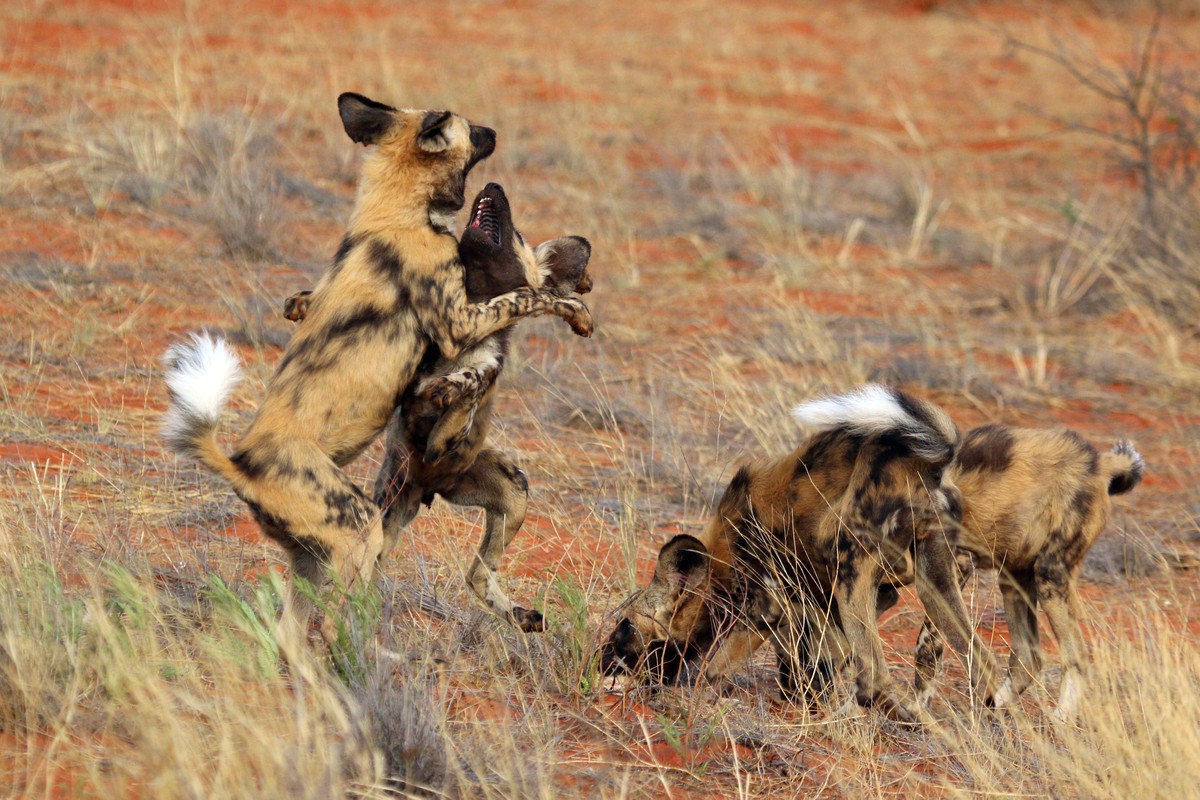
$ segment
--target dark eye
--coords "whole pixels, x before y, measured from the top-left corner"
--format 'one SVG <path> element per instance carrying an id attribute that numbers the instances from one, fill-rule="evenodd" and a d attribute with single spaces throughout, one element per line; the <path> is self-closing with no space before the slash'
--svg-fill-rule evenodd
<path id="1" fill-rule="evenodd" d="M 936 485 L 941 483 L 943 478 L 944 470 L 943 468 L 935 468 L 929 473 L 932 483 Z"/>

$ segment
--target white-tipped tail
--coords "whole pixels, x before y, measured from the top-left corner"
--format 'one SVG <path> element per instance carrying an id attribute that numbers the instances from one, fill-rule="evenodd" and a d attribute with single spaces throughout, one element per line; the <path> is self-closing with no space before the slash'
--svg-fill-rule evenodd
<path id="1" fill-rule="evenodd" d="M 241 379 L 240 359 L 222 339 L 203 334 L 193 334 L 190 343 L 181 343 L 170 347 L 164 356 L 164 364 L 167 368 L 166 381 L 171 398 L 171 403 L 163 418 L 162 433 L 169 447 L 176 452 L 195 454 L 198 438 L 212 435 L 230 395 Z"/>
<path id="2" fill-rule="evenodd" d="M 854 391 L 801 404 L 793 409 L 792 414 L 802 424 L 817 431 L 844 429 L 859 435 L 872 436 L 893 433 L 903 436 L 915 455 L 933 462 L 949 460 L 959 439 L 957 429 L 944 411 L 932 404 L 910 396 L 896 389 L 874 384 L 870 384 Z"/>
<path id="3" fill-rule="evenodd" d="M 1108 478 L 1108 494 L 1113 495 L 1123 494 L 1130 491 L 1140 483 L 1143 477 L 1145 468 L 1144 459 L 1129 440 L 1119 440 L 1113 446 L 1110 452 L 1101 455 L 1101 468 Z"/>
<path id="4" fill-rule="evenodd" d="M 797 405 L 792 412 L 793 416 L 804 425 L 817 431 L 824 431 L 842 427 L 852 427 L 857 433 L 868 434 L 881 433 L 909 423 L 910 417 L 897 401 L 894 391 L 874 383 L 851 392 Z"/>

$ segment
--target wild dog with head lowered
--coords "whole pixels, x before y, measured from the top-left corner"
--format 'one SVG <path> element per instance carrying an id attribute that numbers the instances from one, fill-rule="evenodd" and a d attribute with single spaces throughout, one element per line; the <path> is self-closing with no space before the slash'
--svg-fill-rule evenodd
<path id="1" fill-rule="evenodd" d="M 1145 467 L 1141 456 L 1129 441 L 1118 441 L 1109 452 L 1101 453 L 1076 433 L 1065 429 L 1038 430 L 989 424 L 969 431 L 946 475 L 946 491 L 954 519 L 962 522 L 958 546 L 972 553 L 980 568 L 997 570 L 1012 647 L 1008 676 L 994 698 L 997 707 L 1012 703 L 1042 671 L 1037 616 L 1039 609 L 1045 612 L 1059 644 L 1064 665 L 1055 720 L 1073 718 L 1082 694 L 1088 658 L 1080 627 L 1081 607 L 1076 584 L 1086 555 L 1107 524 L 1112 508 L 1110 497 L 1131 491 L 1140 482 Z M 928 620 L 922 630 L 916 656 L 918 697 L 925 702 L 933 692 L 933 680 L 942 651 L 940 638 Z"/>
<path id="2" fill-rule="evenodd" d="M 652 582 L 627 600 L 625 613 L 602 649 L 601 662 L 606 674 L 629 671 L 649 660 L 670 675 L 678 662 L 700 660 L 711 679 L 742 662 L 768 638 L 775 645 L 784 692 L 794 692 L 810 679 L 819 690 L 829 674 L 810 674 L 818 639 L 834 626 L 843 633 L 856 673 L 856 698 L 861 705 L 877 705 L 894 718 L 915 718 L 890 683 L 875 618 L 880 598 L 894 602 L 893 582 L 907 582 L 899 573 L 912 563 L 919 595 L 927 612 L 966 661 L 978 699 L 990 703 L 994 668 L 991 655 L 969 625 L 955 569 L 955 528 L 939 529 L 935 523 L 948 502 L 941 489 L 942 473 L 954 455 L 960 434 L 940 408 L 894 389 L 870 385 L 861 391 L 798 406 L 795 416 L 817 431 L 788 456 L 741 467 L 727 487 L 711 523 L 701 537 L 677 536 L 662 548 Z"/>
<path id="3" fill-rule="evenodd" d="M 431 352 L 406 390 L 388 426 L 384 461 L 376 482 L 375 501 L 384 511 L 385 553 L 418 512 L 422 503 L 429 504 L 438 493 L 456 505 L 483 507 L 486 511 L 485 536 L 467 574 L 468 587 L 492 610 L 527 631 L 542 629 L 541 613 L 512 604 L 496 577 L 501 556 L 524 522 L 528 490 L 524 472 L 506 454 L 484 446 L 490 426 L 494 398 L 493 387 L 507 357 L 509 328 L 464 351 L 456 360 L 441 359 L 428 363 L 436 354 Z M 591 245 L 580 236 L 560 237 L 531 248 L 513 224 L 510 205 L 502 186 L 494 183 L 484 188 L 474 200 L 471 216 L 459 244 L 468 296 L 474 302 L 481 302 L 522 286 L 546 287 L 562 294 L 590 291 L 592 281 L 586 270 Z M 284 316 L 297 321 L 304 319 L 306 292 L 287 299 Z"/>
<path id="4" fill-rule="evenodd" d="M 448 111 L 399 110 L 350 92 L 337 98 L 345 133 L 354 141 L 372 147 L 364 161 L 356 204 L 335 261 L 308 298 L 306 321 L 292 337 L 253 420 L 229 457 L 216 443 L 215 432 L 223 406 L 238 377 L 238 361 L 224 343 L 197 336 L 191 344 L 174 346 L 166 356 L 171 403 L 163 429 L 170 448 L 194 457 L 229 480 L 265 532 L 289 552 L 294 574 L 320 587 L 328 572 L 346 588 L 367 583 L 384 544 L 379 508 L 341 469 L 381 433 L 431 345 L 449 359 L 524 316 L 549 312 L 564 317 L 580 335 L 591 335 L 591 318 L 582 302 L 548 290 L 518 289 L 481 304 L 467 300 L 457 242 L 450 229 L 454 213 L 464 205 L 465 180 L 471 168 L 495 149 L 495 133 Z M 298 634 L 311 611 L 311 601 L 292 591 L 285 609 L 285 623 Z M 327 619 L 323 632 L 328 639 L 336 633 L 335 621 Z"/>

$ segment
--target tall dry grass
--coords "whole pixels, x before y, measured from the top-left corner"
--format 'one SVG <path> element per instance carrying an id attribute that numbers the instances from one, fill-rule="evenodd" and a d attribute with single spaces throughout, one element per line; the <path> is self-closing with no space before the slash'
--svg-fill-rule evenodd
<path id="1" fill-rule="evenodd" d="M 189 3 L 177 14 L 112 20 L 131 39 L 100 57 L 66 50 L 49 64 L 57 71 L 0 81 L 0 199 L 6 216 L 34 228 L 1 263 L 7 309 L 0 323 L 0 436 L 6 444 L 64 449 L 66 460 L 35 455 L 0 460 L 0 784 L 5 794 L 51 796 L 1188 796 L 1200 764 L 1197 642 L 1182 620 L 1195 617 L 1194 584 L 1142 581 L 1131 601 L 1124 567 L 1109 570 L 1104 603 L 1092 603 L 1090 697 L 1077 726 L 1045 726 L 1040 704 L 1054 696 L 1056 660 L 1016 714 L 976 715 L 952 666 L 936 707 L 941 722 L 926 729 L 893 727 L 870 712 L 839 715 L 846 688 L 812 714 L 776 702 L 772 666 L 766 655 L 737 676 L 726 697 L 704 686 L 612 693 L 596 674 L 594 648 L 613 623 L 612 612 L 673 531 L 695 531 L 739 460 L 790 449 L 798 435 L 785 412 L 796 401 L 883 376 L 950 406 L 961 421 L 1047 422 L 1086 407 L 1091 433 L 1137 428 L 1158 486 L 1142 486 L 1119 515 L 1121 532 L 1148 550 L 1196 535 L 1195 334 L 1180 311 L 1197 305 L 1191 276 L 1174 269 L 1193 255 L 1137 247 L 1148 237 L 1121 194 L 1074 190 L 1097 182 L 1093 153 L 1028 144 L 988 176 L 957 147 L 955 120 L 919 84 L 952 81 L 957 93 L 984 84 L 920 64 L 877 80 L 862 64 L 909 57 L 906 40 L 941 45 L 943 55 L 987 47 L 953 37 L 948 16 L 892 18 L 868 7 L 839 30 L 817 4 L 803 7 L 816 31 L 884 31 L 873 46 L 832 53 L 822 36 L 764 36 L 793 15 L 783 6 L 732 16 L 713 54 L 724 93 L 712 100 L 694 91 L 704 80 L 689 19 L 707 19 L 707 6 L 665 16 L 678 38 L 649 26 L 614 34 L 596 58 L 607 7 L 546 6 L 536 22 L 495 10 L 485 25 L 505 46 L 481 70 L 470 22 L 386 11 L 338 19 L 338 35 L 247 8 Z M 513 197 L 517 221 L 528 236 L 588 235 L 598 290 L 587 298 L 599 321 L 595 341 L 570 340 L 553 321 L 525 323 L 503 379 L 496 445 L 516 455 L 532 478 L 531 518 L 504 565 L 513 598 L 545 609 L 549 630 L 540 637 L 520 636 L 469 602 L 461 578 L 480 527 L 477 515 L 436 502 L 405 535 L 337 659 L 309 650 L 282 660 L 269 634 L 280 593 L 271 544 L 254 537 L 241 505 L 212 477 L 164 457 L 154 431 L 162 397 L 156 359 L 170 335 L 209 323 L 243 342 L 250 375 L 225 426 L 233 433 L 258 399 L 286 333 L 277 302 L 315 277 L 331 254 L 352 198 L 359 153 L 345 140 L 332 105 L 345 88 L 412 106 L 452 107 L 500 130 L 501 148 L 471 180 L 500 179 Z M 1028 94 L 1079 113 L 1101 110 L 1038 67 L 977 97 L 984 135 L 1005 123 Z M 71 6 L 23 2 L 4 19 L 9 31 L 32 21 L 73 24 Z M 909 611 L 884 619 L 890 637 L 913 638 L 919 623 Z M 800 122 L 838 135 L 797 145 L 781 132 Z M 997 603 L 986 583 L 974 591 L 973 614 L 991 620 Z M 257 29 L 272 35 L 223 49 L 207 43 Z M 1097 327 L 1120 315 L 1122 331 L 1097 352 Z M 910 676 L 908 645 L 890 651 L 895 677 Z M 354 467 L 364 485 L 376 453 Z M 14 58 L 37 51 L 18 36 Z"/>

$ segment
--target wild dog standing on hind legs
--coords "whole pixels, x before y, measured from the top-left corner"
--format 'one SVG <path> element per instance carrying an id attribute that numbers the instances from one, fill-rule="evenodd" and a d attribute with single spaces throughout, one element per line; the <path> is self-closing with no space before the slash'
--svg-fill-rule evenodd
<path id="1" fill-rule="evenodd" d="M 1042 671 L 1037 617 L 1039 609 L 1045 612 L 1059 644 L 1063 665 L 1058 705 L 1052 716 L 1058 722 L 1073 718 L 1082 695 L 1088 656 L 1080 627 L 1082 612 L 1077 585 L 1084 558 L 1107 524 L 1112 508 L 1110 496 L 1129 492 L 1140 482 L 1144 470 L 1143 459 L 1129 441 L 1118 441 L 1108 453 L 1100 453 L 1080 436 L 1066 429 L 1039 430 L 991 424 L 969 431 L 945 478 L 952 516 L 962 522 L 958 545 L 975 556 L 979 568 L 997 570 L 1012 647 L 1007 678 L 995 696 L 996 706 L 1012 704 Z M 916 686 L 919 699 L 928 702 L 942 649 L 940 638 L 927 621 L 921 632 L 916 655 Z"/>
<path id="2" fill-rule="evenodd" d="M 271 380 L 259 410 L 230 457 L 216 444 L 215 433 L 223 407 L 238 378 L 239 362 L 223 342 L 201 337 L 168 350 L 166 378 L 172 401 L 164 422 L 164 434 L 171 449 L 194 457 L 226 478 L 248 505 L 263 531 L 288 551 L 294 575 L 321 587 L 327 571 L 347 589 L 368 583 L 384 541 L 380 509 L 341 470 L 381 433 L 431 344 L 447 359 L 527 315 L 553 313 L 565 318 L 580 335 L 591 335 L 591 318 L 582 302 L 547 290 L 519 289 L 476 305 L 468 301 L 455 237 L 450 230 L 455 212 L 463 206 L 467 172 L 495 149 L 495 133 L 448 111 L 399 110 L 350 92 L 337 98 L 344 129 L 353 141 L 374 147 L 365 157 L 355 208 L 335 261 L 308 298 L 306 322 L 296 330 Z M 285 604 L 284 623 L 290 634 L 301 636 L 312 610 L 311 600 L 292 590 Z M 336 621 L 327 618 L 322 632 L 330 641 L 336 634 Z"/>
<path id="3" fill-rule="evenodd" d="M 956 528 L 939 529 L 934 522 L 948 505 L 941 488 L 943 470 L 952 458 L 960 435 L 943 410 L 896 390 L 871 385 L 861 391 L 799 406 L 794 414 L 817 431 L 788 456 L 743 467 L 731 480 L 703 537 L 677 536 L 662 548 L 652 582 L 625 602 L 626 613 L 602 649 L 601 664 L 607 675 L 635 669 L 649 657 L 673 670 L 677 663 L 699 659 L 712 679 L 745 661 L 766 640 L 774 642 L 784 692 L 808 695 L 808 677 L 819 691 L 829 675 L 814 674 L 814 640 L 836 626 L 843 634 L 856 671 L 856 700 L 862 705 L 875 705 L 896 719 L 912 720 L 916 717 L 891 686 L 875 619 L 878 603 L 896 600 L 887 576 L 911 562 L 922 605 L 967 664 L 976 698 L 985 705 L 992 701 L 993 658 L 970 625 L 960 592 L 954 552 Z"/>
<path id="4" fill-rule="evenodd" d="M 452 504 L 485 508 L 485 535 L 466 575 L 469 589 L 494 612 L 526 631 L 542 630 L 542 614 L 513 604 L 498 581 L 499 559 L 524 522 L 529 487 L 524 473 L 510 457 L 493 448 L 484 448 L 492 414 L 495 383 L 508 353 L 508 328 L 461 353 L 457 359 L 437 359 L 431 350 L 406 390 L 388 426 L 384 461 L 376 481 L 375 500 L 384 512 L 385 553 L 390 549 L 424 503 L 429 504 L 439 494 Z M 586 270 L 591 250 L 587 240 L 577 236 L 561 237 L 530 248 L 513 224 L 510 205 L 502 186 L 492 183 L 477 195 L 459 245 L 469 299 L 478 303 L 522 286 L 547 287 L 561 294 L 590 291 L 592 281 Z M 304 318 L 307 293 L 301 292 L 285 301 L 285 316 L 297 322 Z"/>

